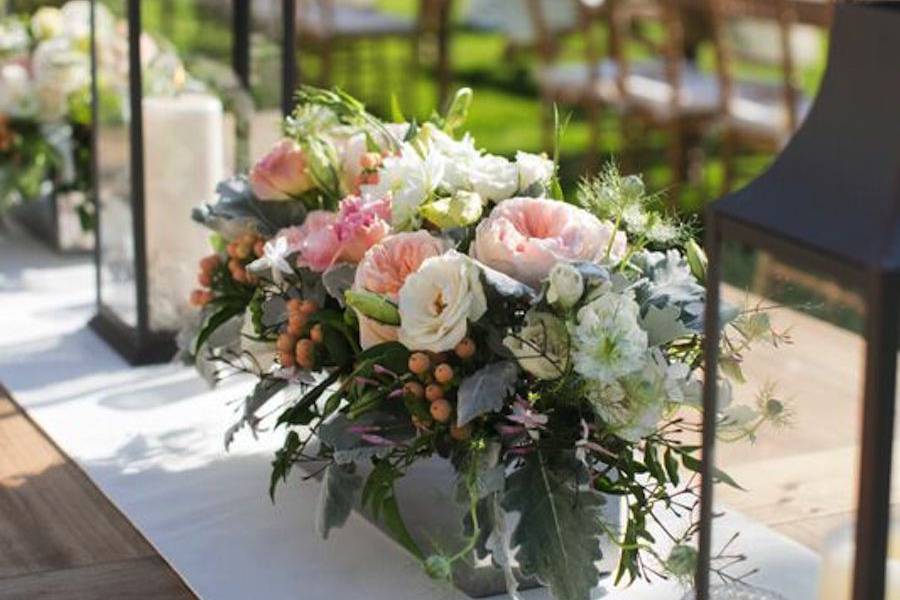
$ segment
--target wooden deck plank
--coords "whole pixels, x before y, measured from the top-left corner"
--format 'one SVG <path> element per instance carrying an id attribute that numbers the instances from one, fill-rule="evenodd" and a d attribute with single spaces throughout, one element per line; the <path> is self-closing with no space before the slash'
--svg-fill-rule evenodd
<path id="1" fill-rule="evenodd" d="M 14 402 L 0 386 L 0 598 L 26 599 L 62 596 L 81 599 L 120 598 L 194 597 L 189 588 L 127 519 L 102 493 L 79 467 L 72 462 Z M 127 580 L 144 587 L 144 595 Z M 67 593 L 53 596 L 64 588 Z M 156 595 L 162 589 L 167 595 Z"/>

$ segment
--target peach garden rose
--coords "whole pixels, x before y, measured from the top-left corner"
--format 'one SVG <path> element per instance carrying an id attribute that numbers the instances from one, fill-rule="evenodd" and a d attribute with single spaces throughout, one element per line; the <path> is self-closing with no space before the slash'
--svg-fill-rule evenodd
<path id="1" fill-rule="evenodd" d="M 626 252 L 626 236 L 607 221 L 602 221 L 587 211 L 567 203 L 550 199 L 522 197 L 510 199 L 499 203 L 487 218 L 479 224 L 470 252 L 473 257 L 487 265 L 537 289 L 558 261 L 619 262 Z"/>
<path id="2" fill-rule="evenodd" d="M 369 249 L 358 266 L 353 285 L 354 290 L 371 292 L 383 295 L 396 302 L 401 288 L 409 275 L 417 271 L 420 265 L 428 258 L 442 254 L 446 249 L 445 242 L 424 231 L 393 234 Z M 378 322 L 358 313 L 360 330 L 360 343 L 364 349 L 379 343 L 398 340 L 398 328 Z"/>

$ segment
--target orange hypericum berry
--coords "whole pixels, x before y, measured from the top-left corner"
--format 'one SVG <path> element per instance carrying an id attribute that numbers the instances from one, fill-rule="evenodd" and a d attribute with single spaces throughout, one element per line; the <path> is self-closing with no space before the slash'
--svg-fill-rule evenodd
<path id="1" fill-rule="evenodd" d="M 247 244 L 244 242 L 242 242 L 237 245 L 235 253 L 235 257 L 242 260 L 248 259 L 252 251 L 252 244 Z"/>
<path id="2" fill-rule="evenodd" d="M 458 441 L 463 441 L 468 440 L 471 436 L 472 432 L 472 428 L 470 424 L 468 424 L 462 427 L 450 426 L 450 436 L 454 439 Z"/>
<path id="3" fill-rule="evenodd" d="M 454 375 L 453 369 L 448 363 L 443 363 L 438 365 L 435 369 L 434 374 L 435 379 L 438 383 L 445 384 L 452 380 Z"/>
<path id="4" fill-rule="evenodd" d="M 287 330 L 290 333 L 295 336 L 299 336 L 302 332 L 308 321 L 307 317 L 305 315 L 295 314 L 290 314 L 288 319 Z"/>
<path id="5" fill-rule="evenodd" d="M 302 301 L 299 309 L 302 314 L 309 315 L 315 313 L 319 308 L 317 304 L 313 301 L 308 299 Z"/>
<path id="6" fill-rule="evenodd" d="M 237 254 L 238 243 L 233 241 L 227 245 L 226 250 L 227 255 L 231 258 L 236 258 Z"/>
<path id="7" fill-rule="evenodd" d="M 431 403 L 429 408 L 431 416 L 437 421 L 441 423 L 445 423 L 449 421 L 452 412 L 452 408 L 449 402 L 444 399 L 438 399 Z"/>
<path id="8" fill-rule="evenodd" d="M 197 280 L 199 284 L 204 287 L 210 287 L 212 283 L 212 276 L 209 272 L 205 271 L 201 271 L 198 275 Z"/>
<path id="9" fill-rule="evenodd" d="M 296 343 L 297 338 L 289 333 L 283 333 L 278 336 L 276 343 L 276 347 L 278 351 L 285 352 L 290 352 L 294 347 Z"/>
<path id="10" fill-rule="evenodd" d="M 199 263 L 202 271 L 206 272 L 210 272 L 219 266 L 221 260 L 218 254 L 212 254 L 202 258 Z"/>
<path id="11" fill-rule="evenodd" d="M 245 245 L 252 247 L 259 238 L 255 233 L 250 232 L 243 234 L 239 240 L 239 243 Z"/>
<path id="12" fill-rule="evenodd" d="M 286 309 L 288 313 L 294 313 L 299 314 L 302 301 L 296 298 L 291 298 L 286 303 Z"/>
<path id="13" fill-rule="evenodd" d="M 475 355 L 476 349 L 475 342 L 470 338 L 466 337 L 458 343 L 454 349 L 455 354 L 462 360 L 467 360 Z"/>
<path id="14" fill-rule="evenodd" d="M 323 342 L 324 336 L 324 332 L 321 324 L 315 324 L 310 331 L 310 339 L 315 343 L 319 344 Z"/>
<path id="15" fill-rule="evenodd" d="M 191 292 L 190 297 L 190 303 L 195 306 L 203 306 L 208 303 L 211 299 L 211 293 L 206 290 L 196 289 Z"/>
<path id="16" fill-rule="evenodd" d="M 438 400 L 443 399 L 444 393 L 443 389 L 440 385 L 432 383 L 428 385 L 425 389 L 425 395 L 426 399 L 430 402 L 434 402 Z"/>
<path id="17" fill-rule="evenodd" d="M 263 256 L 265 252 L 264 247 L 265 249 L 265 240 L 259 239 L 253 244 L 253 252 L 258 258 Z"/>
<path id="18" fill-rule="evenodd" d="M 315 349 L 314 343 L 309 338 L 304 338 L 297 341 L 295 349 L 295 353 L 298 363 L 310 362 L 314 357 Z"/>
<path id="19" fill-rule="evenodd" d="M 417 399 L 423 398 L 425 394 L 425 390 L 423 386 L 419 383 L 414 381 L 410 381 L 405 384 L 403 388 L 405 396 Z"/>
<path id="20" fill-rule="evenodd" d="M 295 358 L 293 354 L 289 351 L 285 352 L 279 352 L 279 363 L 284 367 L 291 367 L 295 365 Z"/>
<path id="21" fill-rule="evenodd" d="M 431 361 L 427 354 L 420 352 L 416 352 L 411 354 L 408 361 L 408 367 L 411 372 L 417 375 L 423 375 L 429 371 L 431 366 Z"/>

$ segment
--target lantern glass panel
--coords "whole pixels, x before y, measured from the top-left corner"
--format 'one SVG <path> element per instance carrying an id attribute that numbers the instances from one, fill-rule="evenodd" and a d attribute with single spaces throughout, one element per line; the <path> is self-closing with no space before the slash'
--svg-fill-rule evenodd
<path id="1" fill-rule="evenodd" d="M 100 7 L 105 6 L 127 31 L 127 4 L 125 0 L 106 0 L 98 5 L 96 19 L 97 85 L 98 93 L 95 153 L 96 153 L 99 224 L 99 254 L 100 302 L 128 326 L 137 328 L 137 281 L 132 190 L 129 88 L 129 71 L 127 48 L 116 47 L 113 35 L 104 35 L 106 27 L 116 27 L 102 21 Z"/>
<path id="2" fill-rule="evenodd" d="M 721 482 L 715 485 L 711 583 L 720 583 L 719 569 L 734 577 L 758 568 L 759 572 L 745 581 L 791 598 L 850 599 L 840 582 L 852 572 L 852 551 L 846 559 L 834 557 L 835 538 L 852 526 L 856 516 L 865 351 L 863 332 L 866 309 L 862 294 L 850 285 L 768 253 L 730 242 L 722 246 L 720 294 L 724 319 L 728 321 L 721 338 L 719 410 L 724 412 L 717 422 L 716 467 L 743 489 Z M 741 554 L 747 559 L 724 568 Z M 752 337 L 750 348 L 743 346 Z"/>
<path id="3" fill-rule="evenodd" d="M 249 156 L 252 161 L 264 155 L 281 136 L 282 130 L 282 116 L 281 103 L 283 95 L 283 71 L 284 67 L 283 44 L 284 23 L 282 2 L 251 2 L 250 57 L 250 92 L 253 100 L 254 110 L 250 126 Z"/>

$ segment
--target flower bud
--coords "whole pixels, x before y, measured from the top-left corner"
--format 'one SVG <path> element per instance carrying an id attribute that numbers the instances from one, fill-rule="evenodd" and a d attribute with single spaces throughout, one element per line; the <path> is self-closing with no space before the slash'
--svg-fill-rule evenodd
<path id="1" fill-rule="evenodd" d="M 568 309 L 575 305 L 581 298 L 584 292 L 584 280 L 581 274 L 573 265 L 563 262 L 558 262 L 551 270 L 549 276 L 549 287 L 547 293 L 547 301 L 552 304 L 557 303 L 564 308 Z"/>

